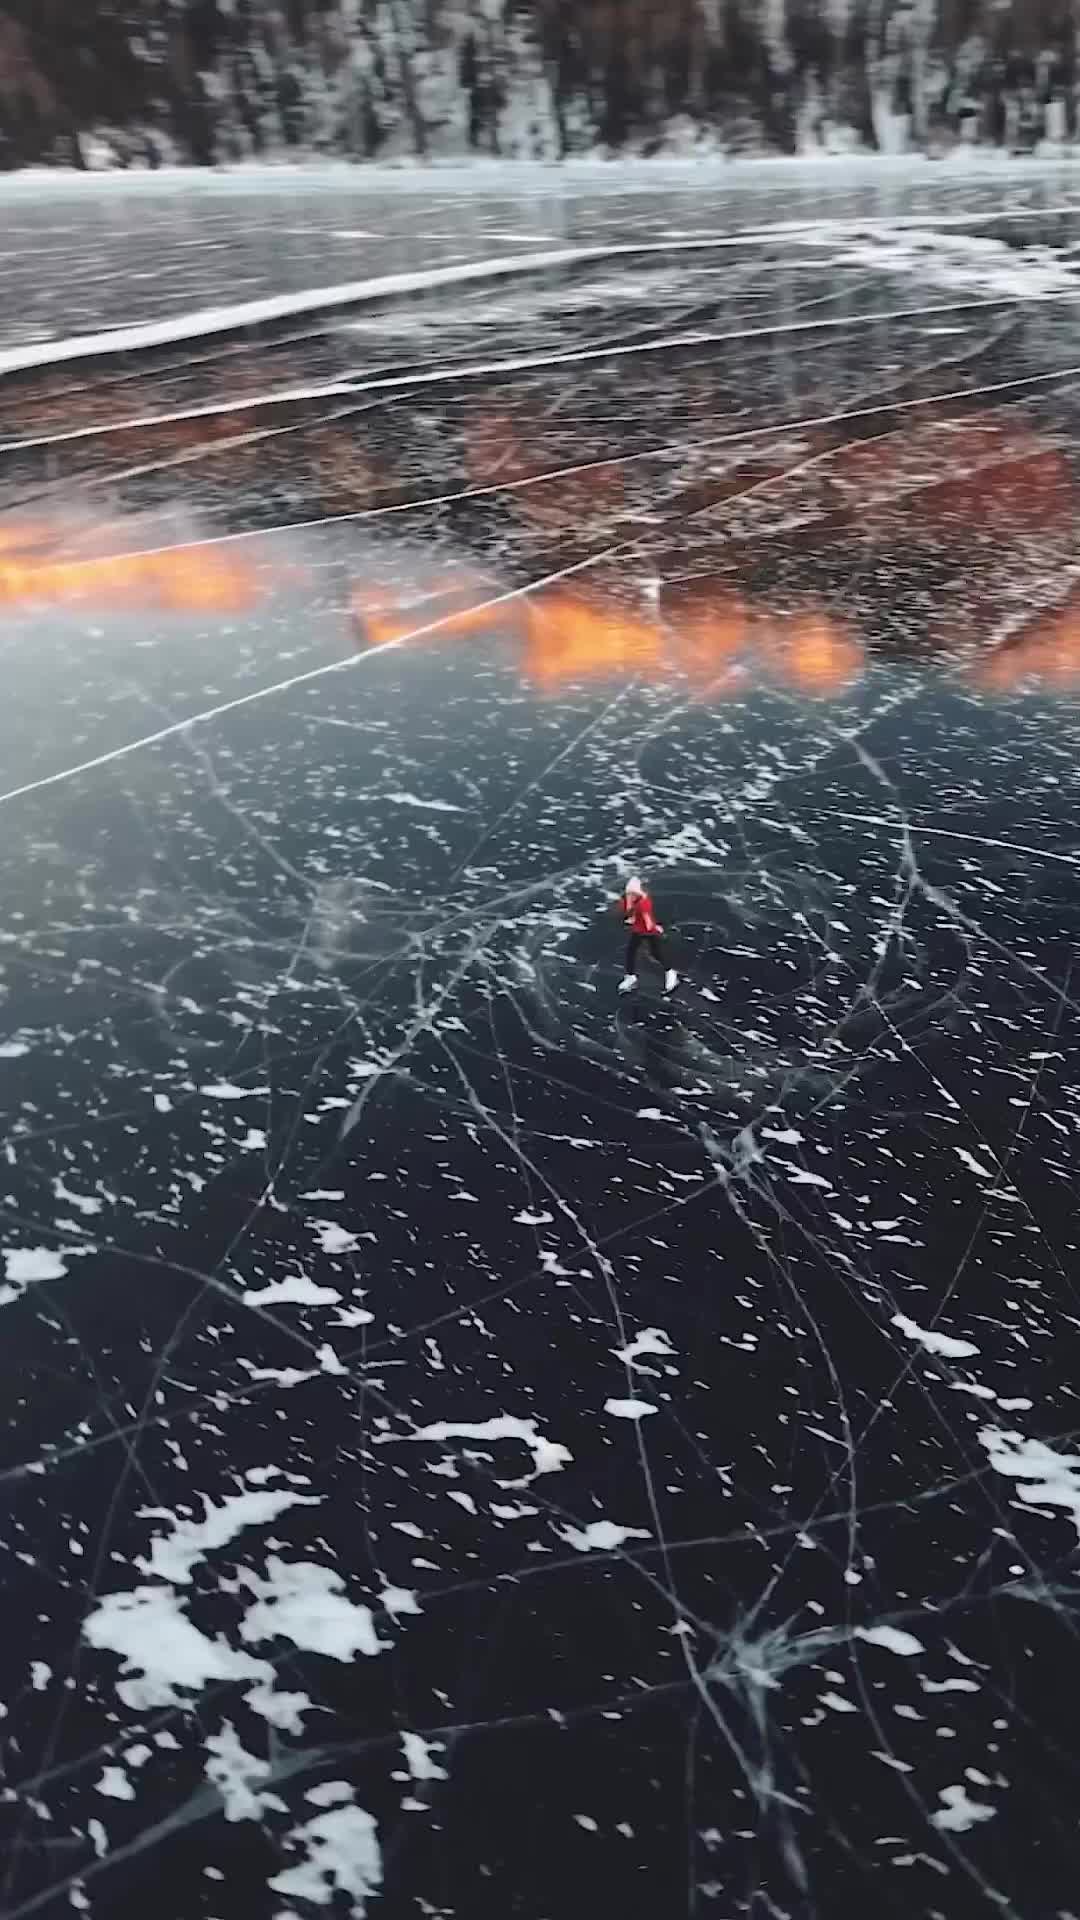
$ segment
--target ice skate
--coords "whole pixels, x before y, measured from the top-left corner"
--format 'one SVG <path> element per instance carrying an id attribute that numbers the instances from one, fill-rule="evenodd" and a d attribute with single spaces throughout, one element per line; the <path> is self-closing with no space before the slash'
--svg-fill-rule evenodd
<path id="1" fill-rule="evenodd" d="M 676 970 L 672 969 L 668 969 L 665 974 L 664 987 L 665 994 L 669 994 L 675 990 L 678 985 L 679 977 Z"/>
<path id="2" fill-rule="evenodd" d="M 628 993 L 636 989 L 638 982 L 636 975 L 628 973 L 624 975 L 619 984 L 618 991 L 623 994 Z"/>

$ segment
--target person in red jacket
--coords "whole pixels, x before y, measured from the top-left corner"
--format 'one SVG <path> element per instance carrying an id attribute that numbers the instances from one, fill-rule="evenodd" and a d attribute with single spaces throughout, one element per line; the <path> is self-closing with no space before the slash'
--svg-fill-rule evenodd
<path id="1" fill-rule="evenodd" d="M 644 890 L 640 879 L 633 877 L 626 882 L 624 893 L 617 906 L 629 931 L 624 974 L 618 990 L 623 993 L 633 991 L 638 984 L 637 961 L 642 943 L 646 945 L 655 963 L 665 971 L 664 990 L 668 994 L 678 985 L 678 974 L 668 964 L 662 941 L 663 929 L 654 914 L 651 898 Z"/>

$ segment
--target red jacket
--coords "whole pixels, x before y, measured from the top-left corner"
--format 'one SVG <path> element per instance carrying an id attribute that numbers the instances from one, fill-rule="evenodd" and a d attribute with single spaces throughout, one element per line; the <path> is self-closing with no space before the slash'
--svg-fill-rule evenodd
<path id="1" fill-rule="evenodd" d="M 621 900 L 620 907 L 626 924 L 634 934 L 646 936 L 662 934 L 663 929 L 655 917 L 650 896 L 644 894 L 628 899 L 625 895 Z"/>

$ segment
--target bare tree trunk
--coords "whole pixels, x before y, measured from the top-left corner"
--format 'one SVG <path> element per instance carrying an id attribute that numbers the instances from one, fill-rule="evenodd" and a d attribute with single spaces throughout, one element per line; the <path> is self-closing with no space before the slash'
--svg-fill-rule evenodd
<path id="1" fill-rule="evenodd" d="M 1071 27 L 1068 41 L 1065 46 L 1058 72 L 1062 115 L 1062 137 L 1067 144 L 1074 143 L 1076 132 L 1075 58 L 1071 48 Z"/>
<path id="2" fill-rule="evenodd" d="M 698 0 L 685 0 L 681 30 L 684 44 L 684 58 L 683 69 L 685 76 L 683 108 L 696 116 L 700 116 L 705 110 L 705 66 L 704 21 Z"/>
<path id="3" fill-rule="evenodd" d="M 869 0 L 868 7 L 860 4 L 853 20 L 850 44 L 854 72 L 856 126 L 863 144 L 873 152 L 880 148 L 874 112 L 874 95 L 880 79 L 882 12 L 882 0 Z"/>
<path id="4" fill-rule="evenodd" d="M 496 40 L 494 24 L 489 17 L 486 21 L 487 63 L 486 90 L 486 104 L 490 152 L 497 157 L 500 153 L 499 112 L 503 97 L 503 61 L 500 57 L 500 49 Z"/>
<path id="5" fill-rule="evenodd" d="M 395 43 L 398 51 L 398 63 L 403 102 L 412 133 L 415 153 L 419 157 L 426 158 L 429 150 L 427 131 L 419 105 L 416 87 L 407 44 L 407 35 L 401 16 L 401 10 L 396 0 L 391 0 L 390 13 Z"/>
<path id="6" fill-rule="evenodd" d="M 926 92 L 926 46 L 919 36 L 914 39 L 909 51 L 910 99 L 910 133 L 912 141 L 921 149 L 925 149 L 927 143 L 928 123 Z"/>

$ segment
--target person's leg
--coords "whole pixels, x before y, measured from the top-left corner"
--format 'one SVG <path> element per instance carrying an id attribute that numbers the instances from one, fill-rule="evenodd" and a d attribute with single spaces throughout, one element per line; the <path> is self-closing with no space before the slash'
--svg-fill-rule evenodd
<path id="1" fill-rule="evenodd" d="M 662 938 L 658 935 L 652 935 L 649 941 L 651 955 L 656 964 L 664 971 L 664 990 L 669 993 L 678 985 L 678 975 L 674 968 L 670 966 Z"/>
<path id="2" fill-rule="evenodd" d="M 638 951 L 641 943 L 641 936 L 631 932 L 627 942 L 625 962 L 625 971 L 623 979 L 620 983 L 620 992 L 628 992 L 637 986 L 637 974 L 636 967 Z"/>

